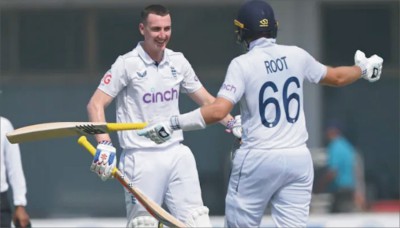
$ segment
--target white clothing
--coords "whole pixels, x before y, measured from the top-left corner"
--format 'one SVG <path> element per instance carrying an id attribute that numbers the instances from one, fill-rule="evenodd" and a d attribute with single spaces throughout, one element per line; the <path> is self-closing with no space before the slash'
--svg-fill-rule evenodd
<path id="1" fill-rule="evenodd" d="M 306 143 L 308 136 L 303 108 L 303 80 L 306 79 L 313 83 L 317 83 L 325 76 L 327 69 L 324 65 L 318 62 L 304 50 L 295 46 L 286 46 L 276 44 L 274 39 L 261 38 L 252 42 L 248 53 L 239 56 L 232 60 L 228 68 L 225 80 L 217 96 L 223 97 L 231 101 L 233 104 L 240 103 L 240 107 L 243 131 L 241 148 L 291 148 L 300 146 Z"/>
<path id="2" fill-rule="evenodd" d="M 169 121 L 170 116 L 179 114 L 179 93 L 193 93 L 202 87 L 193 69 L 182 53 L 175 52 L 169 49 L 165 49 L 163 59 L 160 63 L 155 63 L 144 50 L 139 42 L 135 49 L 126 54 L 119 57 L 103 78 L 98 88 L 112 97 L 116 98 L 116 112 L 117 122 L 146 122 L 150 125 L 158 122 Z M 199 181 L 195 159 L 190 149 L 180 143 L 183 139 L 182 130 L 175 130 L 168 141 L 162 144 L 157 144 L 147 138 L 140 136 L 134 131 L 118 131 L 120 145 L 123 149 L 118 167 L 131 182 L 159 205 L 166 204 L 171 214 L 184 223 L 192 218 L 192 213 L 203 206 Z M 128 223 L 133 219 L 146 213 L 145 209 L 129 192 L 125 191 L 126 204 Z"/>
<path id="3" fill-rule="evenodd" d="M 11 185 L 13 192 L 13 202 L 15 206 L 26 206 L 27 204 L 26 194 L 27 192 L 26 184 L 21 161 L 20 149 L 18 144 L 11 144 L 6 137 L 6 133 L 10 132 L 14 130 L 12 123 L 7 119 L 3 117 L 0 117 L 1 137 L 0 145 L 1 151 L 0 165 L 1 173 L 1 192 L 5 192 L 9 189 L 9 185 Z"/>
<path id="4" fill-rule="evenodd" d="M 219 97 L 226 98 L 234 104 L 240 103 L 240 111 L 242 122 L 242 144 L 235 155 L 226 198 L 226 222 L 228 227 L 258 227 L 266 207 L 270 202 L 272 209 L 272 217 L 277 227 L 303 227 L 307 225 L 313 180 L 314 176 L 312 159 L 306 144 L 308 136 L 303 108 L 303 83 L 305 79 L 313 83 L 317 83 L 326 75 L 327 67 L 317 61 L 300 47 L 279 45 L 275 43 L 275 39 L 260 38 L 250 43 L 250 52 L 233 59 L 229 66 L 225 80 L 218 94 Z"/>
<path id="5" fill-rule="evenodd" d="M 233 161 L 233 165 L 226 198 L 225 212 L 228 227 L 259 227 L 263 214 L 269 202 L 271 202 L 271 216 L 277 227 L 306 227 L 311 199 L 312 187 L 314 175 L 312 158 L 310 153 L 306 146 L 302 146 L 298 148 L 282 149 L 238 149 Z"/>
<path id="6" fill-rule="evenodd" d="M 124 150 L 121 156 L 119 164 L 119 168 L 130 181 L 144 193 L 158 204 L 162 205 L 164 201 L 171 214 L 184 223 L 191 218 L 191 213 L 198 208 L 203 206 L 200 185 L 194 157 L 190 149 L 186 146 L 179 143 L 176 143 L 165 148 L 157 148 L 135 149 Z M 138 216 L 145 214 L 146 210 L 133 196 L 132 194 L 125 190 L 125 199 L 128 221 Z"/>
<path id="7" fill-rule="evenodd" d="M 169 117 L 173 115 L 179 115 L 179 93 L 192 93 L 201 88 L 202 86 L 190 64 L 182 53 L 176 52 L 165 48 L 163 60 L 157 65 L 148 55 L 143 49 L 140 41 L 136 48 L 124 55 L 120 56 L 105 75 L 102 80 L 98 88 L 109 95 L 116 98 L 116 114 L 117 122 L 148 122 L 149 125 L 160 122 L 169 121 Z M 165 143 L 161 144 L 156 144 L 150 140 L 144 137 L 138 136 L 135 131 L 118 131 L 119 141 L 122 148 L 129 149 L 146 147 L 155 147 L 162 148 L 183 140 L 183 135 L 181 130 L 177 130 L 171 135 L 171 139 Z"/>

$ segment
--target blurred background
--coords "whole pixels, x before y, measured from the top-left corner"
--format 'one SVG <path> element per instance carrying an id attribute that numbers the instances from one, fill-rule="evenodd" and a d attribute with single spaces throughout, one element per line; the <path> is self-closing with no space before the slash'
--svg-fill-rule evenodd
<path id="1" fill-rule="evenodd" d="M 326 148 L 325 127 L 330 119 L 339 120 L 345 127 L 344 134 L 355 147 L 363 162 L 363 174 L 367 204 L 365 211 L 375 210 L 383 202 L 399 202 L 399 110 L 399 88 L 400 84 L 399 55 L 399 0 L 303 0 L 270 0 L 279 24 L 277 43 L 300 46 L 326 65 L 354 65 L 354 52 L 359 49 L 365 52 L 368 57 L 376 53 L 385 59 L 381 80 L 373 84 L 363 80 L 343 88 L 331 88 L 305 83 L 305 110 L 309 135 L 308 146 L 312 149 L 317 179 L 326 165 Z M 0 90 L 0 114 L 11 120 L 15 128 L 45 122 L 72 121 L 87 121 L 86 105 L 99 83 L 101 78 L 118 56 L 132 50 L 142 38 L 138 30 L 140 12 L 144 6 L 157 1 L 101 0 L 1 0 L 0 5 Z M 21 153 L 28 189 L 28 211 L 32 218 L 103 217 L 125 217 L 125 210 L 122 187 L 115 181 L 103 182 L 89 170 L 92 157 L 76 143 L 77 138 L 63 138 L 21 144 Z M 206 88 L 213 94 L 217 93 L 224 78 L 227 66 L 234 57 L 242 53 L 242 48 L 235 43 L 233 20 L 242 1 L 236 0 L 170 0 L 160 2 L 170 8 L 172 19 L 172 37 L 169 48 L 182 52 L 191 63 Z M 190 147 L 196 157 L 205 204 L 209 207 L 211 215 L 223 215 L 225 194 L 230 165 L 229 156 L 234 137 L 225 133 L 222 125 L 212 125 L 206 131 L 186 132 L 184 143 Z M 325 212 L 330 203 L 330 192 L 315 192 L 311 213 Z M 191 110 L 197 106 L 182 94 L 181 113 Z M 115 122 L 114 103 L 107 110 L 108 122 Z M 100 202 L 108 205 L 100 208 Z"/>

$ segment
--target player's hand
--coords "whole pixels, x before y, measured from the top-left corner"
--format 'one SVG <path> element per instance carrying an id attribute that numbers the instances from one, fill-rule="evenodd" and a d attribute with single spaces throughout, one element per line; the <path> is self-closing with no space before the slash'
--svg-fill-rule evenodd
<path id="1" fill-rule="evenodd" d="M 357 50 L 354 57 L 355 63 L 355 65 L 359 66 L 361 68 L 362 72 L 362 73 L 361 77 L 371 82 L 375 82 L 375 81 L 379 80 L 382 72 L 382 68 L 383 60 L 382 58 L 376 55 L 371 56 L 370 58 L 366 58 L 366 57 L 363 51 Z"/>
<path id="2" fill-rule="evenodd" d="M 27 212 L 26 211 L 24 206 L 17 206 L 16 205 L 15 210 L 13 217 L 13 222 L 15 227 L 18 228 L 27 228 L 31 227 L 30 218 Z"/>
<path id="3" fill-rule="evenodd" d="M 173 130 L 171 127 L 169 122 L 162 122 L 137 131 L 138 136 L 143 136 L 149 139 L 158 144 L 164 143 L 170 139 L 173 132 Z"/>
<path id="4" fill-rule="evenodd" d="M 241 117 L 240 115 L 236 115 L 235 118 L 229 121 L 228 122 L 226 127 L 227 127 L 226 131 L 229 133 L 232 133 L 235 137 L 240 138 L 242 137 L 242 130 L 241 121 Z"/>
<path id="5" fill-rule="evenodd" d="M 110 178 L 113 178 L 113 172 L 112 172 L 116 166 L 116 148 L 112 146 L 112 143 L 108 141 L 103 141 L 98 144 L 98 145 L 96 149 L 96 153 L 90 168 L 93 172 L 97 173 L 102 180 L 105 181 Z"/>
<path id="6" fill-rule="evenodd" d="M 236 155 L 237 150 L 239 149 L 242 143 L 242 142 L 240 138 L 236 138 L 235 137 L 234 142 L 232 146 L 230 155 L 231 161 L 233 161 Z"/>

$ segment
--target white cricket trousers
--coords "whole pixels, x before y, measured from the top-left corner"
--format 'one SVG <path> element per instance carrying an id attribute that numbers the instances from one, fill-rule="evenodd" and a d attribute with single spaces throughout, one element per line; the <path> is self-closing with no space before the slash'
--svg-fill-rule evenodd
<path id="1" fill-rule="evenodd" d="M 198 174 L 194 157 L 191 151 L 187 146 L 177 143 L 166 148 L 158 149 L 129 149 L 122 152 L 119 164 L 119 168 L 132 183 L 136 187 L 142 191 L 146 195 L 160 205 L 165 203 L 171 214 L 181 221 L 185 222 L 190 214 L 195 209 L 203 206 L 203 204 Z M 134 198 L 132 194 L 125 190 L 125 199 L 128 222 L 137 216 L 148 215 L 145 208 Z"/>
<path id="2" fill-rule="evenodd" d="M 314 174 L 312 158 L 308 149 L 305 145 L 301 147 L 288 149 L 238 149 L 233 161 L 233 165 L 229 182 L 225 210 L 227 227 L 256 227 L 260 226 L 264 212 L 269 202 L 271 203 L 271 216 L 274 222 L 277 227 L 306 227 L 308 220 Z"/>

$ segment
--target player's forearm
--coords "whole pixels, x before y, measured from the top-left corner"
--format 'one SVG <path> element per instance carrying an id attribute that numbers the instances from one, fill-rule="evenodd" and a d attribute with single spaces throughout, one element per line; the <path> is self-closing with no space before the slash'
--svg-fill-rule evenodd
<path id="1" fill-rule="evenodd" d="M 206 106 L 204 106 L 200 109 L 204 120 L 207 125 L 219 122 L 223 123 L 225 120 L 226 122 L 233 118 L 233 117 L 229 115 L 228 116 L 229 112 L 228 111 L 219 106 L 221 105 L 215 103 L 214 104 Z M 228 119 L 229 117 L 230 116 L 230 119 Z"/>
<path id="2" fill-rule="evenodd" d="M 338 87 L 347 85 L 352 83 L 360 79 L 361 75 L 361 71 L 360 67 L 356 66 L 342 66 L 338 67 L 328 67 L 326 76 L 325 77 L 321 82 L 323 84 L 333 86 L 338 86 Z"/>
<path id="3" fill-rule="evenodd" d="M 201 107 L 201 112 L 206 124 L 210 124 L 212 123 L 219 122 L 225 125 L 226 127 L 227 122 L 232 119 L 234 118 L 229 114 L 233 108 L 233 106 L 232 102 L 224 98 L 220 97 L 218 97 L 213 104 Z"/>
<path id="4" fill-rule="evenodd" d="M 89 121 L 94 122 L 106 122 L 104 107 L 103 107 L 99 105 L 94 102 L 89 102 L 89 104 L 87 106 L 87 110 Z M 106 141 L 111 141 L 109 134 L 97 134 L 96 133 L 95 138 L 97 142 Z"/>
<path id="5" fill-rule="evenodd" d="M 216 99 L 216 98 L 209 93 L 208 92 L 203 86 L 202 88 L 197 91 L 194 93 L 189 95 L 199 106 L 204 107 L 205 107 L 214 103 Z M 218 122 L 225 126 L 227 125 L 228 121 L 233 119 L 233 118 L 229 113 L 221 119 L 223 120 L 215 120 L 211 122 L 213 123 Z"/>
<path id="6" fill-rule="evenodd" d="M 218 122 L 224 126 L 227 126 L 228 122 L 233 119 L 234 119 L 234 117 L 228 113 L 222 120 L 212 120 L 209 124 Z M 207 105 L 211 105 L 215 102 L 216 98 L 210 95 L 211 96 L 206 103 L 205 103 L 201 106 L 204 107 Z M 215 115 L 216 119 L 220 119 L 220 116 L 216 116 Z M 211 109 L 211 113 L 213 108 L 208 108 L 206 109 Z"/>
<path id="7" fill-rule="evenodd" d="M 229 113 L 226 115 L 221 119 L 221 116 L 218 116 L 219 113 L 213 111 L 213 107 L 207 107 L 214 104 L 212 103 L 216 100 L 215 97 L 211 97 L 208 101 L 204 103 L 201 107 L 207 109 L 205 110 L 209 110 L 209 114 L 205 114 L 209 117 L 213 119 L 208 122 L 206 121 L 207 124 L 210 124 L 218 122 L 224 126 L 226 126 L 229 120 L 233 119 L 235 117 L 232 117 Z M 215 116 L 210 116 L 213 115 Z M 204 118 L 204 115 L 203 116 Z"/>

